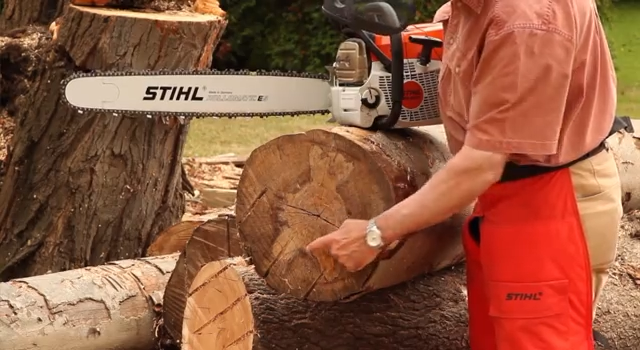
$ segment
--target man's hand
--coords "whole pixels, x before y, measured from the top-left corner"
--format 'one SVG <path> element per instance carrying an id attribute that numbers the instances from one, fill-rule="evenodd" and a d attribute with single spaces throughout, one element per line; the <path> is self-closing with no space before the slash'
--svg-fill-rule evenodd
<path id="1" fill-rule="evenodd" d="M 355 272 L 362 269 L 373 261 L 381 251 L 367 245 L 365 238 L 368 221 L 364 220 L 356 220 L 348 219 L 343 222 L 339 229 L 315 240 L 306 247 L 307 251 L 312 253 L 316 251 L 324 249 L 328 250 L 331 255 L 350 272 Z"/>

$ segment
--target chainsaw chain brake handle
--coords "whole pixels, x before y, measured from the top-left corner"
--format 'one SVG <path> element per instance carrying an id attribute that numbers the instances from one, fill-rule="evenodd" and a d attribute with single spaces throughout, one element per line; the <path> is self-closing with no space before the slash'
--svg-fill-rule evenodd
<path id="1" fill-rule="evenodd" d="M 442 48 L 443 44 L 441 40 L 437 38 L 429 36 L 413 36 L 409 36 L 409 42 L 421 45 L 422 49 L 418 59 L 420 66 L 428 66 L 431 61 L 432 51 L 436 48 Z"/>
<path id="2" fill-rule="evenodd" d="M 402 112 L 402 102 L 404 95 L 404 47 L 402 33 L 409 24 L 409 21 L 415 17 L 416 10 L 412 0 L 387 0 L 383 1 L 367 0 L 324 0 L 322 10 L 331 21 L 363 40 L 368 50 L 377 57 L 387 71 L 391 73 L 391 103 L 389 115 L 380 116 L 375 119 L 371 128 L 379 130 L 391 129 L 397 124 Z M 429 63 L 432 49 L 438 47 L 438 43 L 423 39 L 427 37 L 415 36 L 412 42 L 421 44 L 423 48 L 420 59 L 420 63 L 425 62 L 425 65 Z M 391 51 L 391 57 L 387 57 L 375 44 L 375 34 L 390 37 Z"/>

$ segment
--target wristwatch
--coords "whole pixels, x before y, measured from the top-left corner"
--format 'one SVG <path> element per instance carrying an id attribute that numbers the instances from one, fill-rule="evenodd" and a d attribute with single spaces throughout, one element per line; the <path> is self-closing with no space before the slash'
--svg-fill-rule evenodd
<path id="1" fill-rule="evenodd" d="M 371 219 L 368 224 L 366 231 L 365 238 L 367 245 L 375 249 L 379 249 L 383 247 L 384 243 L 382 237 L 382 233 L 377 226 L 375 222 L 375 219 Z"/>

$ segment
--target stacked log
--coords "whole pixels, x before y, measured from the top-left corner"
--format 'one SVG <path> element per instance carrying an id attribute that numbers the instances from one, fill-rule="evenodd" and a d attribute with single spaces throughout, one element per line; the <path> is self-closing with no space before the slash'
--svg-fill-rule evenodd
<path id="1" fill-rule="evenodd" d="M 177 260 L 177 254 L 159 257 L 117 261 L 105 265 L 13 280 L 0 284 L 0 350 L 58 350 L 62 349 L 91 350 L 122 349 L 127 350 L 152 350 L 156 344 L 156 329 L 162 307 L 163 292 Z"/>

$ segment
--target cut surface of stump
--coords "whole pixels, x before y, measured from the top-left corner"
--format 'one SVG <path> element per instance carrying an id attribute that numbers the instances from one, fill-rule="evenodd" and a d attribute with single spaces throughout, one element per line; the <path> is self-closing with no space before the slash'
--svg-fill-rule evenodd
<path id="1" fill-rule="evenodd" d="M 23 47 L 22 60 L 30 59 L 35 62 L 28 78 L 24 92 L 8 103 L 8 108 L 17 111 L 14 148 L 7 160 L 7 171 L 0 193 L 0 280 L 101 264 L 110 261 L 141 256 L 159 232 L 179 221 L 184 211 L 184 197 L 181 179 L 181 158 L 188 127 L 174 118 L 165 123 L 161 119 L 89 112 L 79 113 L 63 103 L 60 82 L 74 71 L 193 69 L 209 67 L 217 41 L 226 26 L 226 19 L 216 16 L 185 12 L 155 13 L 75 6 L 71 5 L 57 23 L 57 41 L 53 44 L 50 37 L 35 50 L 25 47 L 28 40 L 11 40 L 0 42 L 0 57 L 7 47 Z"/>
<path id="2" fill-rule="evenodd" d="M 240 235 L 259 275 L 265 278 L 268 285 L 280 292 L 311 300 L 326 301 L 355 297 L 366 292 L 400 283 L 422 273 L 434 271 L 459 262 L 463 257 L 460 236 L 463 215 L 459 214 L 442 223 L 410 237 L 396 246 L 389 259 L 379 261 L 355 273 L 348 273 L 326 252 L 312 256 L 305 252 L 306 245 L 315 239 L 336 230 L 346 218 L 371 219 L 418 190 L 450 157 L 442 129 L 430 128 L 385 132 L 375 132 L 347 127 L 337 127 L 330 130 L 317 129 L 302 133 L 281 136 L 259 147 L 252 152 L 245 165 L 238 188 L 236 210 Z"/>
<path id="3" fill-rule="evenodd" d="M 196 228 L 179 257 L 177 264 L 165 290 L 164 299 L 163 320 L 165 329 L 175 343 L 181 343 L 185 309 L 191 286 L 196 276 L 202 267 L 210 262 L 241 255 L 243 253 L 238 236 L 234 217 L 230 215 L 225 215 L 216 219 L 210 220 Z"/>
<path id="4" fill-rule="evenodd" d="M 214 261 L 203 266 L 194 279 L 189 292 L 184 315 L 182 334 L 182 350 L 251 350 L 253 345 L 253 337 L 254 321 L 248 294 L 242 279 L 232 266 L 222 261 Z"/>

